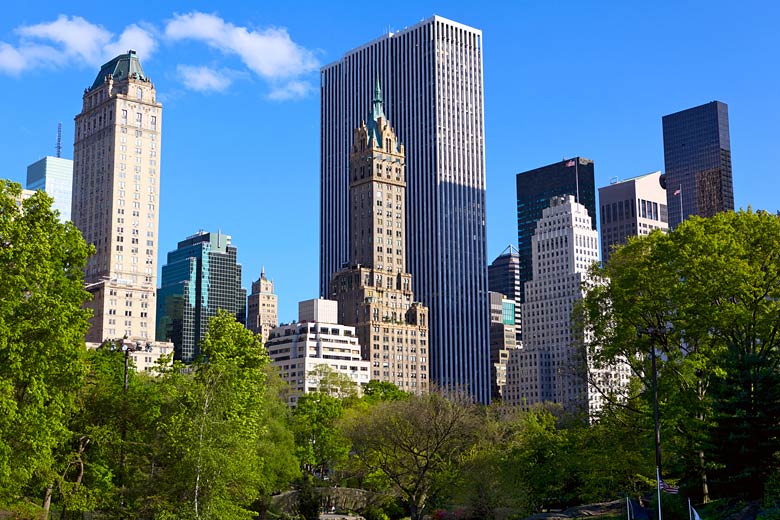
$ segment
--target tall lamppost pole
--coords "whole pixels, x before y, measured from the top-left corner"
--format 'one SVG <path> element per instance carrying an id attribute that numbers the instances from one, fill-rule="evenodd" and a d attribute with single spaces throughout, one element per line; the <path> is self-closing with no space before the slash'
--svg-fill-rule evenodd
<path id="1" fill-rule="evenodd" d="M 657 490 L 658 514 L 658 520 L 662 520 L 661 497 L 661 460 L 660 437 L 660 427 L 658 397 L 657 362 L 656 343 L 658 339 L 668 333 L 671 329 L 670 323 L 662 327 L 652 327 L 638 328 L 637 333 L 640 338 L 644 334 L 649 336 L 651 340 L 651 365 L 652 375 L 653 397 L 654 430 L 655 436 L 655 456 L 656 468 Z"/>

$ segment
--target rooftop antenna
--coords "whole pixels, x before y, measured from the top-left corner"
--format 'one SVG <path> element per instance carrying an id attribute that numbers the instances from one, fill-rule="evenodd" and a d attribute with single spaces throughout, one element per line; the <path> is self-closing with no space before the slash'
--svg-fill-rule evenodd
<path id="1" fill-rule="evenodd" d="M 56 156 L 57 158 L 61 158 L 62 145 L 62 124 L 60 121 L 58 124 L 57 134 L 56 147 Z"/>

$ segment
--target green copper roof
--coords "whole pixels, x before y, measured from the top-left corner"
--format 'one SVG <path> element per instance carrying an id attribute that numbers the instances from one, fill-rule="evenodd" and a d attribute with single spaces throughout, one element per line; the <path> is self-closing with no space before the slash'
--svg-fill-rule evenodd
<path id="1" fill-rule="evenodd" d="M 90 90 L 99 87 L 104 83 L 106 76 L 112 75 L 115 80 L 125 80 L 132 77 L 143 80 L 147 79 L 135 51 L 130 49 L 126 54 L 119 55 L 102 66 Z"/>
<path id="2" fill-rule="evenodd" d="M 378 143 L 378 129 L 377 120 L 380 118 L 387 120 L 383 110 L 383 103 L 379 77 L 377 73 L 376 83 L 370 116 L 368 122 L 369 138 L 373 138 Z"/>

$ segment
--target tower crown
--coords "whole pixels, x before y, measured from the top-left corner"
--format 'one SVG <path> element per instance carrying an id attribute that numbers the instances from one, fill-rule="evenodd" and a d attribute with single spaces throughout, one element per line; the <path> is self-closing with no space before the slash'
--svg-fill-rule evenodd
<path id="1" fill-rule="evenodd" d="M 126 80 L 130 78 L 138 79 L 144 81 L 149 81 L 149 78 L 145 75 L 142 67 L 135 50 L 130 50 L 125 54 L 119 55 L 103 65 L 96 78 L 89 90 L 92 90 L 103 85 L 107 76 L 111 76 L 115 81 L 120 80 Z"/>

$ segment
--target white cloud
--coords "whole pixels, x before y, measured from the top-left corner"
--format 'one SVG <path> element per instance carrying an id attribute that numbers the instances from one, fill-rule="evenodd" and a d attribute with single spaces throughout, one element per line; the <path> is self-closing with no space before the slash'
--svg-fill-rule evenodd
<path id="1" fill-rule="evenodd" d="M 290 78 L 316 70 L 319 63 L 312 52 L 292 41 L 286 30 L 282 28 L 269 28 L 261 30 L 253 30 L 226 22 L 219 16 L 197 12 L 177 15 L 166 24 L 165 35 L 172 40 L 182 40 L 189 39 L 203 42 L 210 46 L 228 54 L 236 54 L 249 69 L 265 79 L 279 79 Z"/>
<path id="2" fill-rule="evenodd" d="M 277 100 L 283 100 L 298 99 L 304 97 L 312 90 L 312 86 L 307 82 L 294 80 L 283 84 L 274 86 L 268 96 L 270 99 Z"/>
<path id="3" fill-rule="evenodd" d="M 153 54 L 157 47 L 157 43 L 151 31 L 143 28 L 135 24 L 127 26 L 116 42 L 108 44 L 105 48 L 103 61 L 110 59 L 131 49 L 136 51 L 141 60 L 147 61 Z"/>
<path id="4" fill-rule="evenodd" d="M 177 72 L 181 77 L 184 84 L 189 89 L 201 92 L 217 91 L 221 92 L 227 89 L 233 81 L 226 71 L 218 71 L 205 66 L 177 65 Z"/>
<path id="5" fill-rule="evenodd" d="M 92 66 L 100 65 L 113 57 L 134 48 L 142 58 L 148 59 L 156 48 L 156 42 L 151 31 L 134 24 L 127 27 L 118 38 L 112 33 L 101 26 L 93 24 L 81 17 L 60 15 L 55 21 L 18 27 L 15 32 L 21 37 L 17 46 L 4 42 L 0 42 L 0 72 L 17 74 L 34 67 L 61 67 L 72 63 L 85 64 Z"/>

